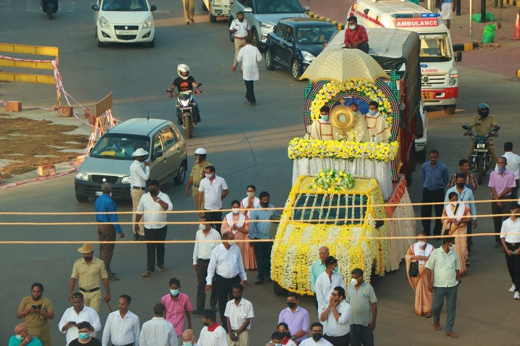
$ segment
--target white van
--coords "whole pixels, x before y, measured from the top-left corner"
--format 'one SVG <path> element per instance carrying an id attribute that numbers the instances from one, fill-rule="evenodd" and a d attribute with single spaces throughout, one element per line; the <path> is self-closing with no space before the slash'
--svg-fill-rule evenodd
<path id="1" fill-rule="evenodd" d="M 425 106 L 442 106 L 446 114 L 454 115 L 458 96 L 458 74 L 455 61 L 461 61 L 461 52 L 454 54 L 450 32 L 440 18 L 438 13 L 434 13 L 407 0 L 356 0 L 350 9 L 347 17 L 356 16 L 359 24 L 369 28 L 393 28 L 414 31 L 418 33 L 421 40 L 420 58 L 422 81 L 422 96 Z"/>

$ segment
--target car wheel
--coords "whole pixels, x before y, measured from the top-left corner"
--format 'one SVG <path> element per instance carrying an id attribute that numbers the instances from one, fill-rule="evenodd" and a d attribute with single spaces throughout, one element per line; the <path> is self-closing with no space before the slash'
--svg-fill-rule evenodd
<path id="1" fill-rule="evenodd" d="M 299 81 L 299 79 L 301 75 L 300 65 L 297 59 L 293 59 L 291 66 L 291 72 L 292 76 L 295 81 Z"/>
<path id="2" fill-rule="evenodd" d="M 280 296 L 286 296 L 288 292 L 287 290 L 283 288 L 275 281 L 273 281 L 273 291 L 275 295 Z"/>
<path id="3" fill-rule="evenodd" d="M 230 33 L 229 34 L 229 30 L 228 29 L 229 36 L 230 41 L 233 42 L 234 42 L 234 35 Z M 233 20 L 233 17 L 230 16 L 228 22 L 228 28 L 230 27 Z"/>
<path id="4" fill-rule="evenodd" d="M 155 36 L 152 41 L 147 43 L 147 47 L 152 48 L 155 46 Z"/>
<path id="5" fill-rule="evenodd" d="M 88 196 L 83 195 L 78 193 L 75 193 L 75 197 L 78 202 L 83 203 L 87 202 L 88 200 Z"/>
<path id="6" fill-rule="evenodd" d="M 274 70 L 275 68 L 275 66 L 273 62 L 272 57 L 271 49 L 267 48 L 265 52 L 265 65 L 268 70 Z"/>
<path id="7" fill-rule="evenodd" d="M 217 19 L 218 18 L 214 16 L 211 14 L 211 10 L 210 8 L 208 9 L 209 13 L 209 18 L 210 22 L 215 23 Z"/>
<path id="8" fill-rule="evenodd" d="M 253 38 L 253 45 L 257 47 L 258 48 L 261 53 L 263 50 L 261 46 L 261 42 L 258 35 L 257 31 L 254 27 L 252 30 Z"/>
<path id="9" fill-rule="evenodd" d="M 203 11 L 208 11 L 208 9 L 205 4 L 204 1 L 205 0 L 201 0 L 201 6 Z"/>
<path id="10" fill-rule="evenodd" d="M 178 185 L 179 185 L 183 184 L 186 176 L 187 170 L 187 166 L 186 161 L 183 161 L 180 166 L 178 172 L 177 176 L 174 179 L 174 183 Z"/>
<path id="11" fill-rule="evenodd" d="M 456 109 L 456 105 L 451 105 L 453 106 L 446 106 L 444 107 L 444 111 L 446 115 L 451 115 L 455 114 Z"/>

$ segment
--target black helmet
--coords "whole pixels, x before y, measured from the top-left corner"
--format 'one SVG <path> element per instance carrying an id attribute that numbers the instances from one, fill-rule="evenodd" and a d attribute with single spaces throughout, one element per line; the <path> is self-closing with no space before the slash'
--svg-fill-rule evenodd
<path id="1" fill-rule="evenodd" d="M 477 108 L 477 110 L 478 114 L 482 117 L 487 117 L 489 114 L 489 107 L 488 105 L 484 103 L 480 103 Z"/>

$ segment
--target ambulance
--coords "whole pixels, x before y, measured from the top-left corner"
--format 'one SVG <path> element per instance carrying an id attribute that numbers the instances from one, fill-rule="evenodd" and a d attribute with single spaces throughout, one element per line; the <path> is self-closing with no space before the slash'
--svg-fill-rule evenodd
<path id="1" fill-rule="evenodd" d="M 445 113 L 451 115 L 455 113 L 458 94 L 458 74 L 455 61 L 460 61 L 462 57 L 461 51 L 454 54 L 450 32 L 440 18 L 439 14 L 430 11 L 407 0 L 356 0 L 350 9 L 347 17 L 356 16 L 359 24 L 367 28 L 393 28 L 414 31 L 418 33 L 421 41 L 420 54 L 420 63 L 422 79 L 421 94 L 425 106 L 431 106 L 443 107 Z M 344 21 L 348 26 L 348 20 Z"/>

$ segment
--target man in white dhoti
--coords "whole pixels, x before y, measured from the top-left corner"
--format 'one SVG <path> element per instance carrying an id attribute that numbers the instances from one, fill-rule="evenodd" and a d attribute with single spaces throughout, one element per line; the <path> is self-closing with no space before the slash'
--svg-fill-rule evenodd
<path id="1" fill-rule="evenodd" d="M 329 140 L 336 140 L 336 134 L 334 129 L 330 121 L 329 116 L 330 108 L 327 106 L 323 106 L 320 110 L 320 119 L 314 121 L 311 125 L 307 126 L 307 133 L 305 137 L 306 139 Z"/>
<path id="2" fill-rule="evenodd" d="M 365 118 L 369 140 L 371 142 L 379 143 L 380 142 L 388 142 L 391 136 L 390 128 L 388 126 L 385 117 L 380 114 L 378 110 L 378 103 L 374 101 L 369 103 L 369 112 L 365 116 Z"/>
<path id="3" fill-rule="evenodd" d="M 452 0 L 436 0 L 436 6 L 439 10 L 440 16 L 443 21 L 448 29 L 450 29 L 450 25 L 453 14 L 456 8 L 456 2 Z"/>

